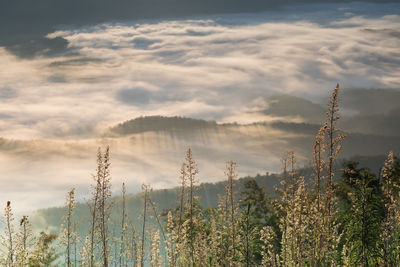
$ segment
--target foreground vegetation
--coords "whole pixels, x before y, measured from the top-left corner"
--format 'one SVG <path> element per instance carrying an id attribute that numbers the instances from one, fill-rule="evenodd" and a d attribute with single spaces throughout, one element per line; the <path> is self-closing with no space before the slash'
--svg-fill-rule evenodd
<path id="1" fill-rule="evenodd" d="M 247 179 L 239 192 L 235 184 L 237 164 L 233 161 L 227 162 L 226 175 L 227 180 L 224 194 L 220 194 L 218 207 L 205 209 L 201 207 L 196 191 L 198 170 L 191 149 L 187 151 L 185 160 L 180 169 L 179 197 L 175 208 L 159 212 L 151 196 L 151 186 L 143 184 L 143 202 L 142 213 L 137 219 L 142 227 L 138 228 L 128 215 L 129 211 L 126 207 L 126 188 L 123 184 L 118 225 L 111 224 L 111 211 L 115 205 L 111 197 L 110 151 L 108 147 L 104 152 L 99 149 L 97 156 L 97 171 L 93 176 L 92 197 L 88 203 L 88 232 L 83 236 L 78 234 L 78 219 L 75 213 L 75 189 L 68 191 L 62 229 L 57 235 L 44 233 L 33 235 L 27 215 L 22 217 L 15 229 L 11 203 L 7 202 L 4 215 L 3 252 L 2 265 L 7 266 L 170 266 L 400 266 L 400 160 L 390 151 L 379 176 L 364 168 L 359 168 L 357 162 L 347 162 L 341 171 L 336 170 L 335 163 L 341 149 L 341 142 L 345 137 L 337 126 L 339 85 L 332 93 L 325 121 L 317 133 L 313 150 L 313 177 L 302 177 L 297 170 L 295 154 L 291 151 L 287 152 L 282 159 L 281 184 L 276 188 L 277 194 L 268 197 L 255 179 Z"/>

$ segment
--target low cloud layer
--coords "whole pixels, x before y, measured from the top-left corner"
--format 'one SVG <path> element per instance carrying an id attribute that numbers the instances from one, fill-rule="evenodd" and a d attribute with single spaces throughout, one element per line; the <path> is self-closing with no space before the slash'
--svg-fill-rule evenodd
<path id="1" fill-rule="evenodd" d="M 38 57 L 31 59 L 19 59 L 0 47 L 1 68 L 7 71 L 0 73 L 1 100 L 0 113 L 11 117 L 0 122 L 0 135 L 7 137 L 30 138 L 77 135 L 141 115 L 180 115 L 222 121 L 228 121 L 235 116 L 239 118 L 253 110 L 259 101 L 269 95 L 284 93 L 304 96 L 313 101 L 327 95 L 338 81 L 345 88 L 400 87 L 400 55 L 398 51 L 400 40 L 395 33 L 400 26 L 400 5 L 390 4 L 391 12 L 382 13 L 389 5 L 375 5 L 375 12 L 362 10 L 353 4 L 339 10 L 339 5 L 332 5 L 332 21 L 318 20 L 320 14 L 329 15 L 326 9 L 314 7 L 300 19 L 298 14 L 289 9 L 280 13 L 286 20 L 281 19 L 276 13 L 262 13 L 254 15 L 228 15 L 198 19 L 155 21 L 136 23 L 103 24 L 78 28 L 65 28 L 50 34 L 47 38 L 62 38 L 68 41 L 69 52 L 53 57 Z M 252 118 L 246 117 L 248 123 Z"/>

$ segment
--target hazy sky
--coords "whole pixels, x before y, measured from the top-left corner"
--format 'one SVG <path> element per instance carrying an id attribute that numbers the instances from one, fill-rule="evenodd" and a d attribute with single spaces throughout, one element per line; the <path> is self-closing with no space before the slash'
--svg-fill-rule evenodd
<path id="1" fill-rule="evenodd" d="M 52 32 L 47 32 L 46 39 L 67 40 L 67 47 L 49 55 L 46 49 L 27 56 L 7 47 L 0 47 L 0 136 L 4 138 L 0 155 L 0 163 L 7 170 L 1 173 L 1 201 L 16 194 L 20 202 L 27 193 L 38 207 L 48 205 L 50 198 L 56 205 L 61 203 L 68 186 L 86 186 L 89 182 L 96 148 L 101 141 L 99 137 L 107 127 L 141 115 L 176 115 L 230 122 L 247 123 L 271 118 L 251 112 L 265 106 L 265 97 L 281 93 L 301 96 L 316 102 L 327 96 L 338 81 L 345 88 L 400 88 L 400 4 L 357 4 L 316 5 L 288 8 L 275 12 L 198 17 L 181 19 L 116 22 L 77 27 L 65 25 Z M 138 170 L 134 185 L 138 187 L 142 180 L 150 180 L 164 172 L 159 187 L 175 183 L 175 170 L 180 166 L 170 166 L 165 163 L 159 173 L 155 172 L 147 176 Z M 129 172 L 122 167 L 139 157 L 127 151 L 123 160 L 117 162 L 120 178 Z M 261 159 L 259 165 L 243 167 L 247 171 L 255 173 L 261 168 Z M 48 157 L 52 157 L 48 166 L 44 165 Z M 28 209 L 27 202 L 19 207 Z M 183 157 L 184 151 L 174 151 Z M 155 159 L 148 155 L 148 163 Z M 63 180 L 57 176 L 74 178 Z M 272 162 L 279 163 L 275 157 Z M 12 186 L 13 181 L 20 181 Z"/>

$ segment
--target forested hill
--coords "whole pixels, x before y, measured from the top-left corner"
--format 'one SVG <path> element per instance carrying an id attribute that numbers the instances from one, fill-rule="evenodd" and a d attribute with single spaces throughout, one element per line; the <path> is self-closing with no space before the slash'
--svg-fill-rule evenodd
<path id="1" fill-rule="evenodd" d="M 32 215 L 31 220 L 34 230 L 41 231 L 45 229 L 54 233 L 58 233 L 64 215 L 66 211 L 65 207 L 49 207 L 51 208 L 37 210 Z M 234 190 L 236 198 L 240 199 L 240 193 L 243 189 L 244 182 L 250 179 L 255 179 L 258 185 L 262 187 L 266 193 L 266 197 L 272 197 L 276 196 L 276 189 L 279 185 L 281 178 L 281 174 L 268 173 L 258 175 L 254 177 L 243 177 L 236 180 Z M 203 208 L 217 207 L 219 199 L 225 192 L 226 181 L 212 183 L 202 183 L 196 187 L 196 193 Z M 150 193 L 150 197 L 155 204 L 158 212 L 162 213 L 179 205 L 178 202 L 179 187 L 174 188 L 154 190 Z M 143 192 L 136 194 L 128 194 L 126 198 L 127 212 L 130 219 L 136 227 L 140 227 L 140 219 L 138 219 L 142 212 L 143 208 Z M 386 156 L 382 155 L 371 157 L 354 157 L 349 160 L 360 162 L 360 167 L 367 167 L 378 175 Z M 77 203 L 76 214 L 79 224 L 79 234 L 83 236 L 87 234 L 88 228 L 87 220 L 88 213 L 88 207 L 86 203 Z M 116 228 L 113 230 L 119 230 L 119 225 L 121 206 L 121 195 L 113 196 L 112 224 Z M 311 185 L 310 177 L 312 177 L 312 170 L 309 166 L 298 170 L 299 175 L 306 177 L 306 178 Z M 337 179 L 341 174 L 344 160 L 337 163 Z"/>
<path id="2" fill-rule="evenodd" d="M 38 210 L 33 213 L 31 219 L 34 229 L 39 230 L 46 229 L 57 232 L 62 222 L 61 218 L 65 215 L 65 207 L 52 207 L 50 208 Z M 204 208 L 215 207 L 218 202 L 218 196 L 224 193 L 226 181 L 214 183 L 202 183 L 196 187 L 196 196 L 198 196 L 201 204 Z M 174 188 L 154 190 L 150 193 L 150 197 L 154 202 L 160 212 L 176 207 L 178 204 L 178 199 L 179 187 Z M 127 212 L 132 222 L 138 226 L 138 217 L 141 213 L 143 208 L 143 193 L 129 194 L 126 197 Z M 263 187 L 266 192 L 270 195 L 274 194 L 275 190 L 275 186 L 279 184 L 279 175 L 275 174 L 257 175 L 255 178 L 258 184 Z M 86 203 L 77 203 L 76 214 L 80 222 L 85 222 L 89 213 L 88 208 Z M 118 225 L 119 217 L 121 197 L 116 195 L 113 199 L 114 206 L 113 211 L 114 215 L 110 217 L 115 219 L 114 223 Z M 239 178 L 235 183 L 235 192 L 239 192 L 242 190 L 244 181 L 252 178 L 250 177 Z M 79 234 L 84 234 L 88 231 L 86 223 L 80 223 Z"/>
<path id="3" fill-rule="evenodd" d="M 178 117 L 149 116 L 147 117 L 139 117 L 119 124 L 115 126 L 110 129 L 110 133 L 122 135 L 132 134 L 139 133 L 155 131 L 178 130 L 189 130 L 211 128 L 215 128 L 218 124 L 214 121 L 208 121 L 190 118 Z"/>
<path id="4" fill-rule="evenodd" d="M 400 117 L 398 115 L 400 108 L 398 104 L 400 101 L 400 88 L 382 89 L 349 89 L 345 88 L 341 93 L 340 114 L 339 126 L 347 133 L 360 133 L 374 135 L 395 136 L 399 136 Z M 325 105 L 301 97 L 290 95 L 273 95 L 265 98 L 263 103 L 256 112 L 265 115 L 272 121 L 274 126 L 282 129 L 298 131 L 309 133 L 315 133 L 319 126 L 325 119 Z M 238 126 L 235 123 L 221 124 L 211 121 L 176 116 L 172 117 L 160 116 L 145 116 L 125 121 L 111 128 L 109 133 L 121 135 L 133 134 L 143 132 L 169 130 L 183 130 L 210 129 L 219 126 Z M 265 123 L 261 120 L 255 124 L 261 125 Z M 328 100 L 324 99 L 319 102 L 325 103 Z M 378 133 L 375 129 L 379 129 Z"/>
<path id="5" fill-rule="evenodd" d="M 260 111 L 263 113 L 274 118 L 279 118 L 271 121 L 261 121 L 247 124 L 229 123 L 219 123 L 212 121 L 184 117 L 146 116 L 126 121 L 109 128 L 103 135 L 109 138 L 129 138 L 137 145 L 141 145 L 151 136 L 155 136 L 157 142 L 175 144 L 176 146 L 189 144 L 195 148 L 195 144 L 200 143 L 194 152 L 201 153 L 207 147 L 214 148 L 218 146 L 221 151 L 225 145 L 241 147 L 245 150 L 250 147 L 260 149 L 267 145 L 269 153 L 276 153 L 280 155 L 287 150 L 294 150 L 299 158 L 304 162 L 310 159 L 310 151 L 312 147 L 314 138 L 323 120 L 323 116 L 316 117 L 314 110 L 324 110 L 320 105 L 295 97 L 281 96 L 271 98 L 266 101 L 274 101 L 270 108 Z M 400 152 L 400 136 L 397 130 L 399 117 L 394 115 L 392 108 L 389 112 L 362 116 L 358 115 L 348 115 L 344 114 L 339 122 L 339 126 L 348 135 L 344 142 L 344 149 L 341 153 L 341 157 L 346 158 L 357 156 L 374 156 L 386 154 L 390 149 L 396 153 Z M 299 102 L 310 103 L 314 106 L 311 109 L 282 113 L 280 107 L 284 105 L 295 105 Z M 233 157 L 240 163 L 247 160 L 239 153 Z M 301 122 L 289 121 L 294 117 L 298 118 Z M 374 133 L 374 129 L 380 129 L 379 133 Z M 274 147 L 267 144 L 272 143 Z"/>

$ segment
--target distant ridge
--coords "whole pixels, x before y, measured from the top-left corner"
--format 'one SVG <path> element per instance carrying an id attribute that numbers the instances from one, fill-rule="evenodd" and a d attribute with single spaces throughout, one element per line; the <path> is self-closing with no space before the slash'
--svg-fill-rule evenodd
<path id="1" fill-rule="evenodd" d="M 33 212 L 31 219 L 34 229 L 39 230 L 45 228 L 57 234 L 62 223 L 61 219 L 65 212 L 65 207 L 50 207 L 48 208 L 40 209 Z M 260 186 L 264 189 L 267 197 L 273 197 L 276 193 L 276 187 L 279 187 L 279 183 L 281 178 L 282 173 L 266 173 L 254 176 L 247 176 L 236 179 L 234 183 L 234 190 L 236 193 L 236 198 L 240 198 L 240 192 L 244 187 L 243 185 L 246 180 L 255 179 Z M 222 180 L 214 183 L 202 183 L 196 186 L 195 191 L 203 208 L 217 207 L 220 195 L 225 193 L 226 180 Z M 177 206 L 177 202 L 179 191 L 179 186 L 166 189 L 155 189 L 149 195 L 156 205 L 158 211 L 165 215 L 167 211 Z M 142 211 L 143 199 L 143 192 L 131 194 L 126 195 L 128 217 L 135 223 L 135 227 L 140 227 L 138 217 Z M 348 159 L 359 162 L 359 167 L 366 167 L 370 169 L 378 176 L 386 155 L 378 155 L 376 156 L 356 156 Z M 111 222 L 117 226 L 115 230 L 119 230 L 119 222 L 121 207 L 121 195 L 114 195 L 113 198 L 114 207 Z M 309 165 L 298 169 L 298 175 L 306 177 L 309 186 L 312 184 L 313 170 Z M 83 202 L 78 202 L 77 205 L 76 215 L 80 220 L 85 221 L 88 210 L 87 204 Z M 340 178 L 342 165 L 345 160 L 341 159 L 337 164 L 336 169 L 337 169 L 336 178 Z M 83 224 L 78 231 L 82 238 L 88 231 L 87 225 Z"/>
<path id="2" fill-rule="evenodd" d="M 109 129 L 112 134 L 125 135 L 154 131 L 163 131 L 175 129 L 176 130 L 189 130 L 209 128 L 215 128 L 218 124 L 214 121 L 209 121 L 197 119 L 176 116 L 172 117 L 156 116 L 145 116 L 126 121 L 115 126 Z"/>

